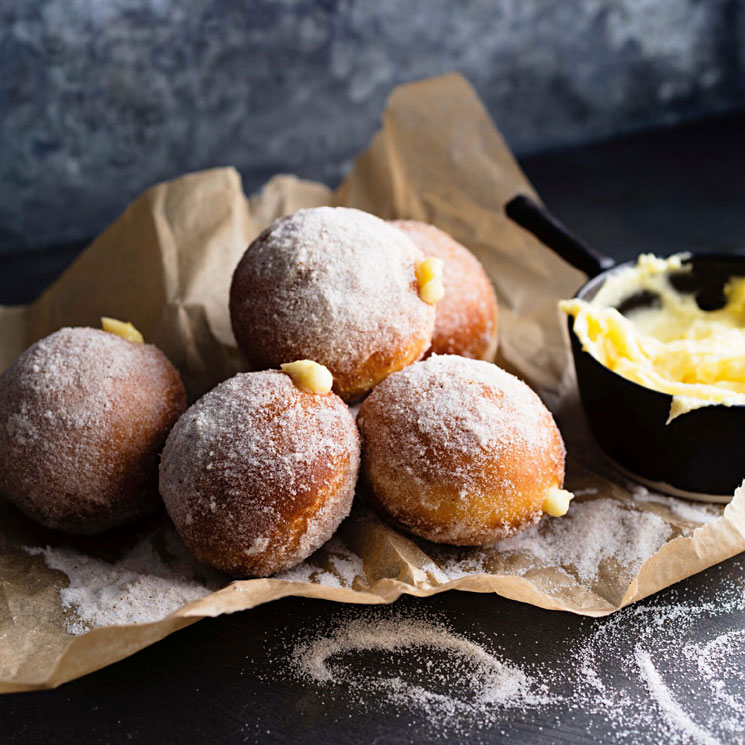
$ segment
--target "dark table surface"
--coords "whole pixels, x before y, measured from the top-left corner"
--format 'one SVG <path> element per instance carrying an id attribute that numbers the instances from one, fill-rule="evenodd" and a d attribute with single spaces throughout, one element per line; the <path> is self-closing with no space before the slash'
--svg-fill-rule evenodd
<path id="1" fill-rule="evenodd" d="M 285 674 L 292 642 L 321 624 L 343 622 L 378 611 L 360 606 L 340 606 L 322 601 L 287 599 L 234 615 L 200 622 L 126 660 L 53 691 L 0 696 L 0 743 L 206 743 L 275 742 L 304 743 L 425 743 L 460 740 L 460 736 L 428 726 L 426 713 L 360 701 L 360 693 L 340 688 L 333 690 L 301 682 Z M 613 142 L 525 159 L 522 165 L 549 207 L 573 229 L 607 254 L 622 260 L 645 251 L 663 254 L 684 250 L 745 252 L 745 115 L 737 114 L 667 131 L 641 134 Z M 457 633 L 490 640 L 507 660 L 551 666 L 561 665 L 557 650 L 572 649 L 604 622 L 543 610 L 490 595 L 449 592 L 425 600 L 403 597 L 396 605 L 399 610 L 445 619 Z M 659 745 L 659 731 L 621 731 L 600 711 L 582 707 L 560 714 L 552 710 L 507 710 L 495 725 L 473 731 L 471 739 L 481 742 L 556 743 L 624 742 Z M 74 257 L 80 246 L 63 246 L 37 254 L 0 258 L 0 303 L 24 302 L 34 298 Z M 684 601 L 716 603 L 724 588 L 743 587 L 745 560 L 739 556 L 668 589 L 654 599 L 655 606 Z M 745 611 L 737 610 L 718 617 L 716 610 L 694 624 L 690 638 L 708 638 L 714 629 L 745 629 Z M 607 678 L 619 686 L 641 689 L 643 684 L 625 674 L 624 660 L 610 657 L 605 661 Z M 693 718 L 715 705 L 708 696 L 694 691 L 684 703 Z M 375 660 L 368 655 L 354 663 L 375 668 Z M 635 634 L 633 616 L 629 616 L 629 634 Z"/>

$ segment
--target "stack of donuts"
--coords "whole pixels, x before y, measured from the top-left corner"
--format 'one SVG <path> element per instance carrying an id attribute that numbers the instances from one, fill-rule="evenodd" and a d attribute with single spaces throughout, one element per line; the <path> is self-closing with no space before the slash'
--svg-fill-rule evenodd
<path id="1" fill-rule="evenodd" d="M 131 324 L 104 318 L 104 329 L 64 328 L 29 347 L 0 378 L 0 493 L 41 524 L 69 533 L 91 534 L 134 521 L 163 503 L 185 543 L 200 560 L 237 577 L 268 576 L 301 562 L 330 538 L 351 508 L 356 493 L 396 527 L 431 541 L 467 546 L 488 545 L 536 523 L 545 514 L 564 515 L 572 495 L 562 489 L 565 449 L 552 415 L 528 386 L 493 363 L 497 345 L 498 306 L 493 287 L 477 259 L 463 246 L 434 226 L 412 221 L 388 222 L 356 209 L 325 207 L 303 210 L 273 222 L 248 248 L 234 271 L 228 305 L 236 341 L 250 370 L 224 381 L 189 407 L 179 374 L 158 348 L 145 343 Z"/>

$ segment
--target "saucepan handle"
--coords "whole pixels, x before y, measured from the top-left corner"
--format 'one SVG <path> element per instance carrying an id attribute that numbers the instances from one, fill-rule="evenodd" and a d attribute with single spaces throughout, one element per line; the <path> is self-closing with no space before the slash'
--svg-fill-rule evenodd
<path id="1" fill-rule="evenodd" d="M 570 264 L 591 278 L 614 266 L 614 260 L 598 252 L 573 234 L 547 210 L 527 195 L 517 195 L 505 205 L 505 211 L 508 217 L 532 234 L 548 247 Z"/>

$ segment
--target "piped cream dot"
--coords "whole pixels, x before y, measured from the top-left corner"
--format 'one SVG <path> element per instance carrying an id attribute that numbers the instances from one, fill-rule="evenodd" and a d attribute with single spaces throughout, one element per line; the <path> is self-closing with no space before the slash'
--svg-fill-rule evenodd
<path id="1" fill-rule="evenodd" d="M 552 487 L 547 493 L 544 499 L 543 506 L 543 511 L 554 517 L 560 517 L 565 515 L 568 511 L 570 503 L 574 497 L 573 493 L 563 489 Z"/>
<path id="2" fill-rule="evenodd" d="M 136 343 L 143 343 L 144 339 L 142 335 L 136 327 L 130 322 L 124 322 L 120 320 L 109 317 L 101 317 L 102 329 L 107 332 L 115 334 L 128 341 Z"/>
<path id="3" fill-rule="evenodd" d="M 445 291 L 443 280 L 443 269 L 444 263 L 442 259 L 435 257 L 429 257 L 418 264 L 416 268 L 416 275 L 418 287 L 418 293 L 421 299 L 428 304 L 433 305 L 440 301 L 444 297 Z"/>
<path id="4" fill-rule="evenodd" d="M 290 376 L 296 386 L 307 392 L 317 394 L 327 394 L 331 391 L 333 384 L 333 377 L 330 371 L 324 366 L 312 360 L 300 360 L 292 362 L 281 364 L 281 370 Z"/>

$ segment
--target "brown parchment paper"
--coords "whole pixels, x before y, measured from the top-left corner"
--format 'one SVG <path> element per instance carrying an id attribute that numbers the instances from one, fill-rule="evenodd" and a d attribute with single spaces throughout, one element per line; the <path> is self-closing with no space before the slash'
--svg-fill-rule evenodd
<path id="1" fill-rule="evenodd" d="M 392 94 L 383 117 L 383 127 L 337 192 L 287 175 L 274 177 L 259 194 L 246 199 L 237 172 L 227 167 L 189 175 L 149 189 L 30 307 L 0 309 L 0 369 L 5 369 L 27 345 L 64 325 L 98 325 L 101 314 L 130 319 L 150 341 L 160 346 L 180 369 L 192 399 L 244 367 L 230 329 L 226 297 L 233 268 L 250 240 L 276 217 L 310 205 L 337 204 L 359 207 L 385 218 L 413 218 L 437 224 L 477 253 L 497 288 L 501 311 L 500 362 L 530 383 L 554 410 L 568 445 L 567 487 L 582 494 L 577 501 L 612 497 L 625 509 L 654 512 L 669 524 L 673 537 L 632 576 L 607 561 L 591 586 L 581 583 L 571 566 L 545 566 L 529 554 L 502 556 L 498 546 L 478 553 L 436 546 L 400 534 L 358 503 L 332 542 L 308 560 L 305 580 L 263 579 L 233 582 L 155 623 L 98 628 L 77 637 L 67 633 L 59 593 L 68 578 L 23 548 L 68 540 L 32 524 L 9 505 L 0 504 L 0 692 L 52 687 L 119 660 L 201 618 L 241 610 L 290 595 L 366 604 L 389 603 L 403 593 L 425 596 L 451 589 L 497 594 L 544 608 L 594 616 L 606 615 L 745 549 L 745 496 L 740 493 L 706 525 L 680 517 L 668 504 L 634 500 L 630 487 L 603 462 L 588 435 L 577 401 L 563 324 L 556 307 L 558 298 L 571 296 L 585 278 L 504 217 L 503 205 L 516 193 L 534 193 L 471 87 L 459 76 L 451 75 L 399 87 Z M 67 541 L 83 554 L 105 555 L 127 539 L 126 530 L 110 537 Z M 362 562 L 353 580 L 337 569 L 339 545 Z M 444 570 L 455 559 L 466 567 L 455 579 Z M 154 526 L 153 541 L 166 528 Z M 322 576 L 337 578 L 322 584 Z"/>

